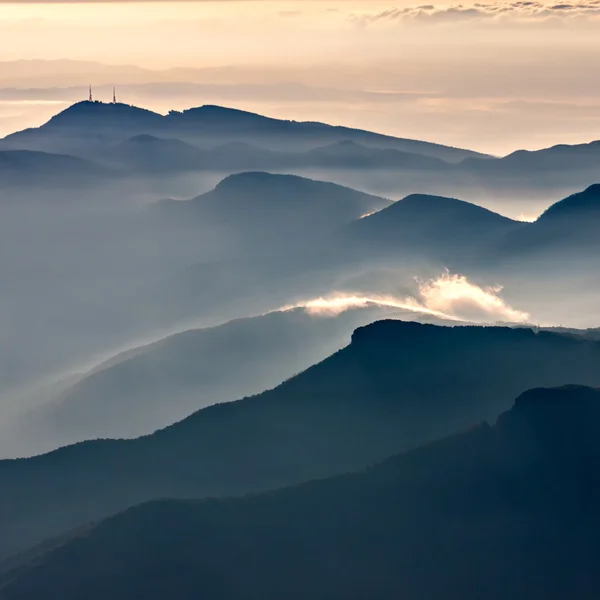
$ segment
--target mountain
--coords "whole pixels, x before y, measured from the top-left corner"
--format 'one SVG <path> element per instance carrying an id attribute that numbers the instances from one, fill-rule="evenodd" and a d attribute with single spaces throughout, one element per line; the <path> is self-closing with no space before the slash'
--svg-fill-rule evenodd
<path id="1" fill-rule="evenodd" d="M 100 152 L 97 158 L 112 166 L 142 172 L 148 175 L 159 173 L 173 173 L 185 171 L 203 171 L 232 172 L 251 169 L 273 169 L 312 166 L 312 162 L 307 159 L 305 153 L 277 152 L 242 142 L 232 142 L 208 148 L 201 148 L 174 138 L 170 139 L 159 138 L 148 134 L 140 134 Z"/>
<path id="2" fill-rule="evenodd" d="M 339 598 L 474 600 L 528 600 L 532 598 L 593 600 L 600 594 L 600 577 L 598 573 L 600 478 L 597 467 L 600 456 L 600 390 L 569 385 L 558 389 L 532 389 L 519 397 L 510 411 L 502 414 L 493 427 L 484 423 L 466 432 L 388 460 L 364 471 L 260 495 L 202 501 L 164 500 L 138 506 L 11 560 L 3 566 L 0 596 L 3 600 L 72 599 L 195 598 L 202 596 L 217 600 Z"/>
<path id="3" fill-rule="evenodd" d="M 168 116 L 167 126 L 180 131 L 192 130 L 195 134 L 202 133 L 205 137 L 222 139 L 232 135 L 234 139 L 246 138 L 252 140 L 264 140 L 266 146 L 281 149 L 307 150 L 313 147 L 348 140 L 383 148 L 391 148 L 438 158 L 452 162 L 457 162 L 467 157 L 483 155 L 472 151 L 454 148 L 422 141 L 409 140 L 341 126 L 333 126 L 317 122 L 302 122 L 276 119 L 241 110 L 217 106 L 207 105 L 178 112 L 172 111 Z"/>
<path id="4" fill-rule="evenodd" d="M 595 184 L 590 186 L 582 192 L 574 194 L 554 204 L 543 213 L 536 222 L 544 224 L 553 221 L 558 221 L 568 219 L 587 221 L 590 219 L 600 220 L 600 184 Z"/>
<path id="5" fill-rule="evenodd" d="M 388 200 L 334 184 L 291 175 L 278 175 L 261 172 L 245 172 L 226 177 L 211 191 L 188 201 L 165 201 L 160 204 L 158 214 L 160 219 L 173 220 L 178 223 L 222 229 L 224 234 L 233 244 L 237 241 L 252 241 L 254 246 L 266 247 L 272 253 L 273 244 L 283 244 L 289 250 L 291 244 L 305 245 L 313 241 L 320 241 L 323 236 L 371 211 L 381 208 L 389 204 Z"/>
<path id="6" fill-rule="evenodd" d="M 206 147 L 232 142 L 243 142 L 260 145 L 271 149 L 300 151 L 345 140 L 349 140 L 381 148 L 389 148 L 433 157 L 450 162 L 458 162 L 466 157 L 482 156 L 475 152 L 420 141 L 403 139 L 365 131 L 319 123 L 279 120 L 240 110 L 216 106 L 205 106 L 189 109 L 182 112 L 172 111 L 166 116 L 125 104 L 107 104 L 99 102 L 78 102 L 54 117 L 46 125 L 7 136 L 0 144 L 7 149 L 27 149 L 82 153 L 96 151 L 140 134 L 148 134 L 164 138 L 176 138 L 189 143 Z"/>
<path id="7" fill-rule="evenodd" d="M 344 233 L 353 244 L 359 244 L 367 251 L 373 252 L 390 251 L 409 251 L 418 255 L 444 259 L 447 265 L 448 259 L 460 255 L 473 255 L 474 250 L 480 257 L 481 251 L 509 232 L 520 228 L 524 225 L 471 203 L 451 198 L 419 194 L 413 194 L 351 224 L 346 229 Z"/>
<path id="8" fill-rule="evenodd" d="M 336 317 L 315 317 L 300 309 L 235 320 L 214 327 L 188 330 L 120 354 L 85 374 L 56 397 L 25 417 L 19 435 L 25 449 L 56 447 L 86 439 L 132 437 L 146 434 L 171 424 L 206 406 L 261 392 L 304 370 L 347 344 L 354 329 L 392 312 L 384 308 L 369 307 L 349 311 Z"/>
<path id="9" fill-rule="evenodd" d="M 532 387 L 562 385 L 566 383 L 600 386 L 600 343 L 584 337 L 501 327 L 442 327 L 395 321 L 383 321 L 355 330 L 350 345 L 274 389 L 244 400 L 211 406 L 166 429 L 135 440 L 85 442 L 29 459 L 0 461 L 0 531 L 0 555 L 8 553 L 131 506 L 154 498 L 220 496 L 264 490 L 363 468 L 393 454 L 455 432 L 507 409 L 515 396 Z"/>
<path id="10" fill-rule="evenodd" d="M 146 134 L 140 134 L 119 143 L 100 153 L 97 158 L 113 166 L 132 171 L 150 172 L 148 173 L 194 170 L 202 169 L 206 161 L 206 153 L 199 148 L 176 139 L 165 139 Z"/>
<path id="11" fill-rule="evenodd" d="M 302 165 L 304 161 L 302 153 L 277 152 L 240 142 L 223 144 L 207 149 L 198 147 L 174 138 L 166 139 L 147 134 L 140 134 L 126 140 L 99 152 L 96 158 L 109 165 L 130 171 L 141 172 L 147 175 L 162 174 L 190 171 L 204 171 L 233 172 L 237 170 L 279 168 Z"/>
<path id="12" fill-rule="evenodd" d="M 75 104 L 54 116 L 45 124 L 38 128 L 33 128 L 12 134 L 1 140 L 1 148 L 39 150 L 51 152 L 63 152 L 81 155 L 89 155 L 99 148 L 139 134 L 153 131 L 161 122 L 163 117 L 157 113 L 124 104 L 109 104 L 84 101 Z"/>
<path id="13" fill-rule="evenodd" d="M 481 160 L 477 158 L 467 158 L 462 165 L 479 170 L 487 170 L 489 174 L 502 173 L 520 174 L 532 176 L 541 173 L 556 173 L 556 171 L 567 171 L 592 169 L 597 171 L 600 164 L 600 140 L 584 144 L 570 145 L 563 144 L 535 151 L 519 150 L 499 159 L 493 160 Z"/>
<path id="14" fill-rule="evenodd" d="M 362 145 L 350 140 L 345 140 L 307 151 L 305 155 L 308 166 L 333 167 L 346 168 L 385 169 L 448 170 L 452 167 L 443 160 L 434 157 L 411 152 L 402 151 L 395 149 L 382 149 Z"/>
<path id="15" fill-rule="evenodd" d="M 453 169 L 450 164 L 442 160 L 418 154 L 391 149 L 381 149 L 361 145 L 351 141 L 343 141 L 305 151 L 272 150 L 244 142 L 231 142 L 208 148 L 201 148 L 177 139 L 166 139 L 147 134 L 140 134 L 101 151 L 94 157 L 112 166 L 153 174 L 157 172 L 201 171 L 234 172 L 238 170 L 271 170 L 323 168 L 350 169 L 383 169 L 442 170 Z"/>
<path id="16" fill-rule="evenodd" d="M 582 192 L 574 194 L 550 206 L 536 221 L 529 223 L 513 220 L 476 205 L 456 199 L 422 194 L 413 194 L 383 209 L 347 225 L 343 231 L 343 238 L 351 248 L 364 254 L 373 253 L 377 255 L 401 253 L 404 258 L 410 256 L 427 257 L 441 262 L 444 266 L 463 268 L 474 264 L 495 265 L 499 261 L 524 259 L 534 252 L 547 262 L 571 256 L 589 259 L 593 257 L 591 250 L 597 246 L 600 239 L 597 234 L 600 224 L 600 184 L 594 184 Z"/>
<path id="17" fill-rule="evenodd" d="M 597 181 L 600 164 L 600 141 L 595 141 L 587 144 L 569 145 L 564 144 L 534 151 L 519 150 L 501 158 L 492 158 L 468 157 L 458 165 L 455 175 L 462 180 L 462 186 L 485 190 L 494 190 L 496 194 L 503 195 L 509 190 L 513 190 L 513 197 L 518 198 L 522 209 L 524 201 L 535 191 L 556 197 L 578 188 L 589 185 Z"/>
<path id="18" fill-rule="evenodd" d="M 116 175 L 113 171 L 89 161 L 72 156 L 33 151 L 5 150 L 0 150 L 0 179 L 2 187 L 27 186 L 52 186 L 59 189 L 77 185 L 99 183 Z"/>
<path id="19" fill-rule="evenodd" d="M 587 260 L 594 258 L 600 240 L 598 233 L 600 226 L 600 184 L 593 184 L 583 191 L 572 195 L 552 205 L 534 222 L 521 229 L 510 233 L 501 243 L 501 249 L 511 257 L 515 254 L 524 255 L 535 251 L 548 261 L 556 260 L 557 255 L 563 258 L 570 255 Z"/>

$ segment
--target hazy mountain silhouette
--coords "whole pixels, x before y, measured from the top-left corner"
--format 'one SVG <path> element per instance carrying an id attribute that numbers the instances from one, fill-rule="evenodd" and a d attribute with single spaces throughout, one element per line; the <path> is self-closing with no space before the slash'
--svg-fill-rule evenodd
<path id="1" fill-rule="evenodd" d="M 38 128 L 32 128 L 6 136 L 1 142 L 3 147 L 14 149 L 29 149 L 53 152 L 67 152 L 88 155 L 97 148 L 142 133 L 153 131 L 162 120 L 162 116 L 147 110 L 123 104 L 111 104 L 84 101 L 72 105 L 52 118 L 45 124 Z"/>
<path id="2" fill-rule="evenodd" d="M 594 141 L 590 143 L 571 145 L 562 144 L 535 151 L 518 150 L 500 159 L 482 160 L 475 158 L 467 158 L 462 165 L 477 170 L 486 170 L 491 174 L 511 174 L 515 175 L 521 172 L 526 175 L 536 175 L 541 172 L 553 173 L 557 171 L 593 169 L 597 171 L 600 159 L 600 141 Z"/>
<path id="3" fill-rule="evenodd" d="M 448 267 L 448 260 L 458 257 L 481 257 L 481 251 L 509 232 L 522 228 L 523 224 L 507 218 L 476 205 L 456 199 L 419 194 L 414 194 L 392 204 L 386 208 L 363 218 L 349 225 L 344 232 L 346 237 L 353 243 L 358 243 L 368 252 L 396 252 L 416 254 L 444 260 Z"/>
<path id="4" fill-rule="evenodd" d="M 102 182 L 102 180 L 117 175 L 113 171 L 87 160 L 68 155 L 54 154 L 44 152 L 21 150 L 0 150 L 0 185 L 4 187 L 25 185 L 42 187 L 47 186 L 52 186 L 57 189 Z"/>
<path id="5" fill-rule="evenodd" d="M 595 184 L 552 205 L 535 221 L 530 223 L 512 220 L 474 204 L 455 199 L 419 194 L 413 194 L 345 227 L 344 238 L 351 243 L 353 248 L 365 253 L 389 253 L 410 256 L 428 257 L 445 265 L 460 268 L 476 263 L 481 266 L 492 266 L 506 259 L 526 258 L 534 252 L 543 258 L 545 252 L 547 261 L 555 260 L 557 256 L 580 256 L 588 260 L 591 250 L 600 243 L 597 233 L 600 226 L 600 184 Z"/>
<path id="6" fill-rule="evenodd" d="M 147 134 L 140 134 L 100 151 L 97 157 L 110 165 L 151 174 L 158 172 L 173 173 L 183 171 L 202 171 L 233 172 L 237 170 L 309 169 L 313 168 L 376 169 L 442 170 L 453 168 L 450 164 L 442 160 L 414 153 L 369 147 L 350 141 L 343 141 L 305 151 L 296 152 L 281 150 L 276 151 L 244 142 L 232 142 L 202 149 L 177 139 L 166 139 Z"/>
<path id="7" fill-rule="evenodd" d="M 519 151 L 502 158 L 494 158 L 471 151 L 319 123 L 273 119 L 245 111 L 210 105 L 162 115 L 128 105 L 80 102 L 60 113 L 43 126 L 10 135 L 0 141 L 2 149 L 21 149 L 70 154 L 93 159 L 100 157 L 106 164 L 116 165 L 120 156 L 122 168 L 159 179 L 166 174 L 173 175 L 170 194 L 181 196 L 190 195 L 190 189 L 180 190 L 176 176 L 190 170 L 216 171 L 223 175 L 247 170 L 278 171 L 331 180 L 380 195 L 404 195 L 414 192 L 461 197 L 483 203 L 495 210 L 511 205 L 511 214 L 517 201 L 524 213 L 538 213 L 545 207 L 543 197 L 556 197 L 598 180 L 596 158 L 600 144 L 596 142 L 575 146 L 564 145 L 533 152 Z M 152 138 L 184 142 L 199 149 L 160 147 Z M 129 146 L 128 152 L 118 144 L 143 135 L 148 148 Z"/>
<path id="8" fill-rule="evenodd" d="M 35 448 L 56 447 L 86 439 L 132 437 L 146 434 L 171 424 L 206 406 L 261 392 L 300 372 L 346 345 L 354 329 L 392 312 L 383 308 L 369 307 L 349 311 L 337 317 L 316 318 L 299 309 L 231 321 L 219 326 L 185 331 L 117 355 L 81 377 L 52 401 L 46 403 L 27 417 L 24 423 L 31 428 L 29 446 Z"/>
<path id="9" fill-rule="evenodd" d="M 478 153 L 431 143 L 398 138 L 345 127 L 333 126 L 320 123 L 290 121 L 275 119 L 240 110 L 210 105 L 186 110 L 181 112 L 173 111 L 165 116 L 125 104 L 108 104 L 88 101 L 76 103 L 57 115 L 43 126 L 7 136 L 2 142 L 3 146 L 9 148 L 85 152 L 141 134 L 149 134 L 167 138 L 174 137 L 188 142 L 211 146 L 233 141 L 244 141 L 278 149 L 306 150 L 317 146 L 344 140 L 351 140 L 385 148 L 390 148 L 456 162 L 470 156 L 480 156 Z"/>
<path id="10" fill-rule="evenodd" d="M 277 175 L 261 172 L 246 172 L 225 177 L 212 191 L 188 201 L 165 201 L 160 204 L 156 215 L 161 219 L 199 226 L 223 228 L 225 235 L 232 235 L 232 244 L 235 240 L 252 241 L 255 247 L 266 247 L 272 254 L 273 244 L 285 243 L 287 247 L 294 242 L 304 244 L 321 239 L 323 235 L 352 221 L 364 214 L 389 205 L 388 200 L 334 184 L 290 175 Z"/>
<path id="11" fill-rule="evenodd" d="M 557 254 L 566 255 L 572 254 L 587 259 L 593 256 L 600 243 L 598 233 L 600 226 L 600 184 L 594 184 L 583 191 L 572 195 L 550 206 L 535 222 L 528 224 L 523 228 L 508 235 L 502 243 L 502 250 L 506 252 L 511 256 L 517 253 L 525 254 L 535 252 L 542 255 L 546 254 L 548 260 L 553 260 Z"/>
<path id="12" fill-rule="evenodd" d="M 600 219 L 600 184 L 594 184 L 583 191 L 572 195 L 565 199 L 554 204 L 543 213 L 537 221 L 539 223 L 546 223 L 552 220 L 556 220 L 574 217 L 578 220 Z"/>
<path id="13" fill-rule="evenodd" d="M 165 139 L 146 134 L 140 134 L 126 140 L 100 153 L 101 159 L 110 164 L 121 168 L 135 171 L 150 172 L 198 170 L 203 168 L 206 157 L 206 153 L 199 148 L 176 139 Z"/>
<path id="14" fill-rule="evenodd" d="M 600 385 L 600 343 L 582 337 L 519 329 L 484 327 L 442 327 L 395 321 L 383 321 L 356 330 L 349 346 L 272 390 L 244 400 L 209 407 L 168 428 L 138 440 L 84 442 L 33 459 L 0 461 L 0 527 L 3 532 L 0 553 L 7 553 L 89 521 L 153 498 L 215 496 L 267 489 L 362 468 L 389 455 L 457 431 L 506 409 L 517 394 L 531 387 L 561 385 L 570 382 L 588 385 Z"/>
<path id="15" fill-rule="evenodd" d="M 600 487 L 600 390 L 569 385 L 558 389 L 532 389 L 519 397 L 511 410 L 501 415 L 494 427 L 482 424 L 466 432 L 388 460 L 365 471 L 254 496 L 202 501 L 164 500 L 141 505 L 4 564 L 0 596 L 5 600 L 32 600 L 47 597 L 70 599 L 195 598 L 199 595 L 216 599 L 395 598 L 526 600 L 533 598 L 560 600 L 566 597 L 593 600 L 600 594 L 600 577 L 597 571 Z"/>
<path id="16" fill-rule="evenodd" d="M 209 149 L 201 148 L 174 138 L 166 139 L 147 134 L 140 134 L 101 151 L 98 156 L 103 161 L 113 166 L 144 173 L 150 176 L 156 173 L 175 173 L 183 171 L 203 171 L 232 172 L 237 170 L 260 169 L 267 169 L 302 166 L 307 162 L 303 153 L 277 152 L 242 142 L 233 142 L 216 146 Z"/>
<path id="17" fill-rule="evenodd" d="M 407 152 L 394 149 L 382 149 L 362 145 L 350 140 L 345 140 L 310 150 L 305 153 L 305 161 L 307 166 L 316 166 L 327 167 L 388 169 L 392 168 L 403 169 L 443 170 L 451 168 L 448 163 L 441 159 L 412 152 Z"/>

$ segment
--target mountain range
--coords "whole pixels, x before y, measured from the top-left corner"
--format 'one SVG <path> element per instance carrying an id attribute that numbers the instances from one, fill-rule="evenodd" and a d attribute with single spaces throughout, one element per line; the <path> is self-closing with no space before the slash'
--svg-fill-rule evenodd
<path id="1" fill-rule="evenodd" d="M 590 600 L 600 593 L 598 526 L 600 435 L 600 334 L 595 323 L 600 282 L 600 191 L 597 142 L 493 157 L 467 150 L 319 123 L 288 121 L 212 105 L 162 115 L 124 103 L 78 102 L 40 126 L 0 139 L 0 458 L 0 600 L 208 598 L 212 599 L 499 600 Z M 29 70 L 45 72 L 49 65 L 32 63 Z"/>
<path id="2" fill-rule="evenodd" d="M 36 187 L 52 186 L 59 189 L 66 186 L 75 186 L 102 183 L 105 179 L 113 178 L 118 174 L 111 169 L 87 160 L 73 156 L 26 150 L 0 150 L 0 180 L 2 187 L 19 186 L 25 185 Z"/>
<path id="3" fill-rule="evenodd" d="M 233 499 L 156 501 L 138 506 L 34 549 L 3 564 L 0 570 L 0 597 L 4 600 L 30 600 L 54 597 L 69 599 L 195 598 L 199 595 L 221 600 L 256 598 L 350 598 L 507 599 L 528 600 L 532 598 L 593 600 L 600 592 L 597 568 L 600 483 L 597 466 L 600 455 L 600 390 L 570 385 L 553 389 L 532 389 L 519 396 L 511 409 L 500 416 L 495 425 L 478 424 L 464 433 L 391 458 L 367 470 L 268 493 Z"/>
<path id="4" fill-rule="evenodd" d="M 172 111 L 166 116 L 129 105 L 85 101 L 73 105 L 51 119 L 43 126 L 9 135 L 0 143 L 7 149 L 27 149 L 46 150 L 50 148 L 55 152 L 82 153 L 98 150 L 104 146 L 142 134 L 149 134 L 159 137 L 176 138 L 189 143 L 200 142 L 204 147 L 234 141 L 252 141 L 277 150 L 306 149 L 346 140 L 364 143 L 381 148 L 390 148 L 456 162 L 468 156 L 477 156 L 475 152 L 419 141 L 402 139 L 355 129 L 318 123 L 279 120 L 239 110 L 210 105 L 189 109 L 182 112 Z"/>
<path id="5" fill-rule="evenodd" d="M 102 440 L 79 443 L 35 458 L 0 461 L 0 485 L 3 491 L 0 501 L 0 554 L 5 555 L 88 522 L 151 499 L 220 496 L 270 489 L 363 468 L 388 456 L 453 433 L 507 409 L 513 397 L 530 387 L 572 384 L 599 386 L 600 343 L 586 337 L 499 327 L 444 327 L 397 321 L 381 321 L 356 330 L 349 346 L 277 387 L 251 398 L 205 408 L 172 426 L 137 440 Z"/>
<path id="6" fill-rule="evenodd" d="M 428 256 L 450 266 L 454 263 L 463 268 L 469 263 L 476 262 L 492 265 L 501 260 L 511 259 L 516 256 L 525 257 L 533 253 L 546 256 L 548 262 L 561 253 L 579 253 L 592 250 L 600 242 L 597 233 L 600 223 L 600 184 L 595 184 L 552 205 L 533 222 L 515 221 L 476 205 L 456 199 L 417 194 L 409 196 L 347 226 L 344 233 L 352 243 L 359 244 L 366 251 L 381 253 L 410 253 L 420 256 Z"/>
<path id="7" fill-rule="evenodd" d="M 95 438 L 131 438 L 146 434 L 171 424 L 206 406 L 256 394 L 271 388 L 320 361 L 347 344 L 354 328 L 395 313 L 391 308 L 372 306 L 350 310 L 336 317 L 315 317 L 300 309 L 275 312 L 260 316 L 237 319 L 217 326 L 187 330 L 118 354 L 89 371 L 68 380 L 66 385 L 44 399 L 42 406 L 23 415 L 19 423 L 11 422 L 12 435 L 4 433 L 3 438 L 16 437 L 7 448 L 14 448 L 20 437 L 24 453 L 35 454 L 46 449 Z"/>
<path id="8" fill-rule="evenodd" d="M 568 219 L 561 216 L 568 211 L 564 207 L 555 219 L 551 208 L 534 223 L 515 221 L 476 205 L 452 198 L 414 195 L 392 203 L 384 198 L 366 195 L 344 187 L 294 176 L 259 173 L 241 173 L 226 178 L 213 190 L 190 201 L 164 201 L 150 211 L 160 235 L 176 236 L 179 243 L 188 236 L 190 246 L 198 245 L 217 232 L 223 242 L 221 252 L 228 260 L 187 268 L 143 292 L 147 311 L 153 321 L 165 318 L 176 320 L 192 318 L 198 310 L 222 310 L 226 306 L 233 308 L 239 298 L 256 313 L 333 291 L 354 293 L 358 291 L 389 293 L 389 284 L 383 288 L 375 271 L 381 268 L 394 269 L 388 276 L 400 284 L 402 296 L 414 295 L 414 281 L 402 271 L 421 272 L 425 278 L 435 278 L 446 269 L 478 277 L 483 283 L 517 277 L 527 278 L 560 269 L 561 276 L 593 269 L 597 238 L 592 234 L 598 225 L 593 213 L 578 207 L 578 195 L 565 199 L 559 206 L 567 207 L 574 203 Z M 596 186 L 581 193 L 593 206 Z M 567 256 L 580 264 L 568 268 Z M 269 289 L 270 305 L 265 302 L 264 289 Z"/>
<path id="9" fill-rule="evenodd" d="M 194 224 L 198 227 L 219 229 L 232 245 L 239 241 L 251 244 L 253 251 L 260 247 L 272 252 L 273 245 L 285 244 L 288 250 L 295 241 L 303 245 L 312 242 L 320 242 L 333 231 L 369 213 L 389 205 L 388 200 L 327 182 L 316 181 L 291 175 L 277 175 L 260 172 L 247 172 L 229 176 L 221 181 L 213 190 L 189 201 L 165 201 L 160 204 L 158 218 L 163 222 L 175 222 L 177 226 Z"/>
<path id="10" fill-rule="evenodd" d="M 282 172 L 328 180 L 386 197 L 423 193 L 440 196 L 454 195 L 500 211 L 513 213 L 516 203 L 527 213 L 539 214 L 548 204 L 548 198 L 555 199 L 598 181 L 598 143 L 559 146 L 535 151 L 520 150 L 504 157 L 493 157 L 467 150 L 320 123 L 289 121 L 271 118 L 235 109 L 209 105 L 163 115 L 125 104 L 107 104 L 99 102 L 79 102 L 59 113 L 42 126 L 9 135 L 0 141 L 2 150 L 25 150 L 75 156 L 101 165 L 87 165 L 87 170 L 106 165 L 105 179 L 127 178 L 137 186 L 137 193 L 149 193 L 140 175 L 158 183 L 169 177 L 168 188 L 178 195 L 189 195 L 181 177 L 187 173 L 217 173 L 222 177 L 242 171 Z M 27 186 L 27 178 L 21 177 L 21 185 Z"/>
<path id="11" fill-rule="evenodd" d="M 281 150 L 277 151 L 245 142 L 233 142 L 208 148 L 201 148 L 177 139 L 166 139 L 146 134 L 140 134 L 98 152 L 93 158 L 112 167 L 134 173 L 152 174 L 156 171 L 170 173 L 197 171 L 233 172 L 237 170 L 268 169 L 287 169 L 298 170 L 314 168 L 351 169 L 393 169 L 427 171 L 443 171 L 452 167 L 444 160 L 412 152 L 368 146 L 347 140 L 296 152 Z"/>

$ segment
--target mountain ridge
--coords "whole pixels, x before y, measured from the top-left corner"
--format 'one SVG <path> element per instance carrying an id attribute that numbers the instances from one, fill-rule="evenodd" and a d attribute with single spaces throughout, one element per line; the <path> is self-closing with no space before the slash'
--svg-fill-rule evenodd
<path id="1" fill-rule="evenodd" d="M 218 135 L 221 139 L 248 139 L 248 135 L 262 137 L 280 145 L 285 141 L 284 145 L 296 138 L 301 147 L 309 147 L 346 138 L 375 142 L 387 147 L 395 147 L 425 155 L 444 157 L 457 162 L 468 156 L 480 156 L 480 153 L 422 141 L 399 138 L 358 129 L 315 122 L 307 122 L 277 119 L 242 110 L 210 105 L 193 108 L 182 111 L 171 111 L 165 116 L 130 105 L 83 101 L 75 104 L 59 113 L 43 126 L 5 136 L 1 141 L 3 146 L 37 143 L 37 149 L 52 143 L 53 136 L 59 148 L 64 145 L 81 148 L 87 140 L 88 145 L 93 144 L 95 136 L 105 137 L 113 142 L 142 133 L 169 136 L 169 132 L 183 141 Z M 44 133 L 58 134 L 60 129 L 75 131 L 80 128 L 79 139 L 61 139 L 52 134 L 45 141 Z"/>
<path id="2" fill-rule="evenodd" d="M 363 468 L 390 455 L 447 435 L 493 416 L 508 408 L 513 398 L 528 388 L 572 383 L 599 386 L 600 343 L 577 336 L 502 327 L 443 327 L 392 321 L 382 321 L 356 330 L 348 346 L 270 391 L 242 400 L 208 407 L 171 426 L 137 440 L 84 442 L 29 459 L 0 461 L 0 485 L 4 491 L 0 502 L 1 554 L 15 551 L 40 540 L 152 498 L 233 495 L 261 491 Z"/>
<path id="3" fill-rule="evenodd" d="M 4 600 L 35 600 L 52 590 L 66 600 L 143 597 L 152 600 L 173 596 L 190 600 L 201 594 L 220 600 L 303 598 L 408 598 L 463 599 L 526 600 L 535 596 L 558 600 L 568 592 L 583 600 L 597 598 L 600 582 L 595 566 L 600 482 L 596 467 L 599 456 L 600 391 L 578 386 L 533 390 L 526 393 L 492 425 L 484 423 L 469 430 L 385 460 L 365 470 L 260 494 L 231 499 L 193 500 L 158 500 L 131 508 L 82 531 L 13 559 L 0 570 L 0 597 Z"/>

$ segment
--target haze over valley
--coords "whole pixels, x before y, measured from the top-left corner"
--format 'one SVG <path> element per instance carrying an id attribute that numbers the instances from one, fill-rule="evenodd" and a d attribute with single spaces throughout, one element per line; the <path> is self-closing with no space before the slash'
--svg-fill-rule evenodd
<path id="1" fill-rule="evenodd" d="M 0 600 L 82 599 L 163 600 L 307 599 L 590 600 L 598 598 L 600 413 L 600 125 L 592 58 L 599 56 L 597 5 L 491 4 L 393 7 L 356 0 L 189 2 L 2 3 L 0 62 L 0 576 Z"/>

